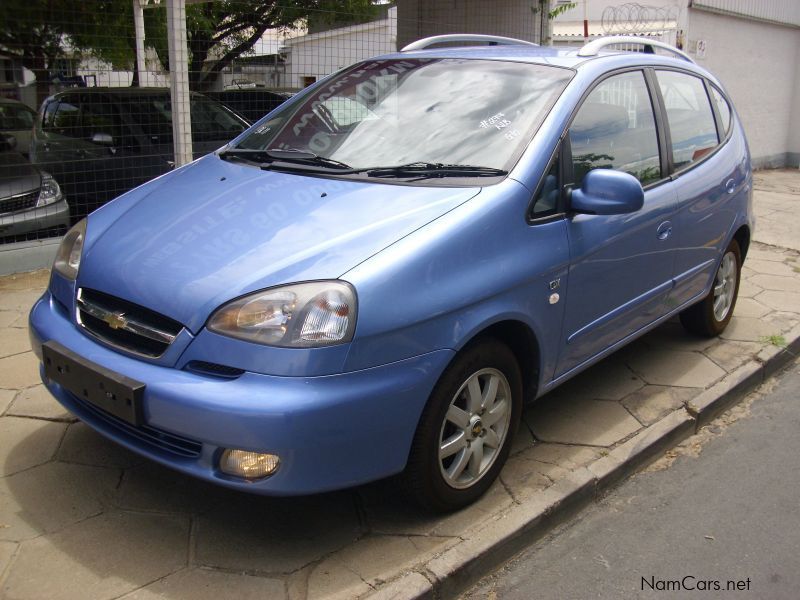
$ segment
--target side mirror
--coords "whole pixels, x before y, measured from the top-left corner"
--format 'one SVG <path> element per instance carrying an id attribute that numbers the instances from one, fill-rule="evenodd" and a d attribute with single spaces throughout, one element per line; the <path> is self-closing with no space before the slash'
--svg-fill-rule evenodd
<path id="1" fill-rule="evenodd" d="M 17 145 L 17 140 L 15 136 L 8 134 L 0 134 L 0 151 L 9 151 L 14 149 Z"/>
<path id="2" fill-rule="evenodd" d="M 110 134 L 106 133 L 93 133 L 91 140 L 92 143 L 105 146 L 113 146 L 114 142 L 113 138 Z"/>
<path id="3" fill-rule="evenodd" d="M 570 202 L 570 207 L 573 212 L 603 215 L 610 215 L 623 214 L 635 212 L 642 208 L 644 199 L 644 192 L 640 182 L 632 175 L 620 171 L 608 169 L 594 169 L 585 175 L 580 189 L 571 191 Z"/>

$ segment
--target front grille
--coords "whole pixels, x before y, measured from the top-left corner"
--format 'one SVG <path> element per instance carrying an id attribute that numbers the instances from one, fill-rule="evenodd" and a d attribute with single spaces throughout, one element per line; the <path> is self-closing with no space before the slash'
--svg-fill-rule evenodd
<path id="1" fill-rule="evenodd" d="M 38 199 L 39 191 L 36 191 L 23 194 L 1 201 L 0 202 L 0 214 L 8 213 L 12 213 L 29 209 L 35 207 Z"/>
<path id="2" fill-rule="evenodd" d="M 147 445 L 178 456 L 189 458 L 195 458 L 200 456 L 202 448 L 201 442 L 187 438 L 145 425 L 134 426 L 71 393 L 70 398 L 83 409 L 109 425 Z"/>
<path id="3" fill-rule="evenodd" d="M 94 336 L 111 345 L 130 352 L 154 358 L 161 356 L 184 327 L 180 323 L 151 310 L 113 296 L 93 290 L 83 288 L 78 291 L 77 300 L 77 319 L 80 326 Z"/>

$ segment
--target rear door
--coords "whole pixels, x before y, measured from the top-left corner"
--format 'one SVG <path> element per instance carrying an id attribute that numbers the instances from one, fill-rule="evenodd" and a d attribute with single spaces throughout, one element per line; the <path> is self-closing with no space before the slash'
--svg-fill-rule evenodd
<path id="1" fill-rule="evenodd" d="M 569 372 L 665 314 L 665 300 L 671 288 L 675 246 L 672 234 L 672 221 L 676 209 L 674 188 L 666 176 L 666 165 L 662 159 L 663 149 L 658 133 L 659 125 L 644 70 L 637 69 L 614 74 L 600 81 L 584 100 L 569 129 L 574 187 L 580 187 L 585 174 L 592 169 L 609 168 L 627 172 L 635 176 L 645 188 L 644 207 L 635 213 L 609 216 L 581 214 L 572 214 L 567 220 L 571 259 L 564 322 L 564 335 L 556 377 Z"/>
<path id="2" fill-rule="evenodd" d="M 693 74 L 675 70 L 656 70 L 658 90 L 663 100 L 667 122 L 668 151 L 674 172 L 673 177 L 677 196 L 675 286 L 669 301 L 672 306 L 680 306 L 702 295 L 714 274 L 724 246 L 731 235 L 742 193 L 746 194 L 746 167 L 741 160 L 744 153 L 740 151 L 717 151 L 730 135 L 732 112 L 722 94 L 703 79 Z"/>

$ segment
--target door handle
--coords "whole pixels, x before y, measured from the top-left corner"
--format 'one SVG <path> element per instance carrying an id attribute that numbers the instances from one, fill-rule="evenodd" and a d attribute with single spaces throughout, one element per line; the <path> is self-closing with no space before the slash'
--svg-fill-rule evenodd
<path id="1" fill-rule="evenodd" d="M 672 232 L 672 223 L 669 221 L 665 221 L 660 224 L 657 230 L 657 236 L 659 240 L 666 240 L 671 236 Z"/>
<path id="2" fill-rule="evenodd" d="M 736 181 L 732 178 L 725 183 L 725 187 L 728 194 L 733 194 L 736 187 L 735 182 Z"/>

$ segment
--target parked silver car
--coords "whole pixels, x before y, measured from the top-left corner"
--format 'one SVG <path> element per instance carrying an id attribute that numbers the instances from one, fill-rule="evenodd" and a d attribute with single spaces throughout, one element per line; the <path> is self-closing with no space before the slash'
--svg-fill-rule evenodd
<path id="1" fill-rule="evenodd" d="M 19 101 L 6 98 L 0 98 L 0 135 L 13 135 L 16 139 L 16 151 L 28 157 L 31 141 L 31 136 L 34 120 L 36 116 L 36 111 Z"/>
<path id="2" fill-rule="evenodd" d="M 52 176 L 33 165 L 23 156 L 15 151 L 16 139 L 12 136 L 1 134 L 0 139 L 0 241 L 5 242 L 40 238 L 64 233 L 69 226 L 70 220 L 70 209 L 58 183 Z"/>

